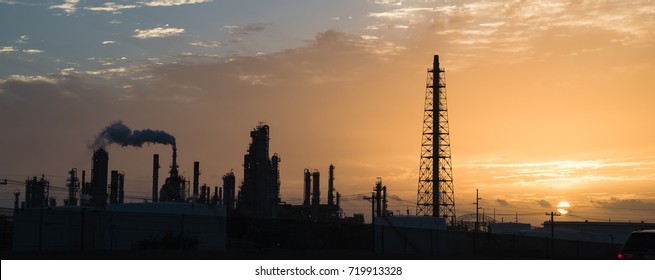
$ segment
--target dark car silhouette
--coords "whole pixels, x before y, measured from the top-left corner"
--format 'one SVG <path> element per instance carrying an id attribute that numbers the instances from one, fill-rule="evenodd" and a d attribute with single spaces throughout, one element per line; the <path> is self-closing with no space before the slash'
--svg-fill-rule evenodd
<path id="1" fill-rule="evenodd" d="M 622 247 L 618 255 L 618 259 L 655 259 L 655 229 L 649 229 L 647 230 L 643 230 L 633 231 L 628 238 Z"/>

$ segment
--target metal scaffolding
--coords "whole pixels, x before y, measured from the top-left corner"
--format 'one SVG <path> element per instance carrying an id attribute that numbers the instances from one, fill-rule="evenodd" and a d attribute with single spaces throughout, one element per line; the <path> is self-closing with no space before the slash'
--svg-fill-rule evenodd
<path id="1" fill-rule="evenodd" d="M 436 54 L 434 58 L 433 67 L 428 69 L 425 99 L 419 176 L 416 215 L 442 217 L 454 224 L 456 219 L 454 191 L 451 160 L 451 153 L 445 80 L 445 70 L 439 67 L 439 58 Z"/>

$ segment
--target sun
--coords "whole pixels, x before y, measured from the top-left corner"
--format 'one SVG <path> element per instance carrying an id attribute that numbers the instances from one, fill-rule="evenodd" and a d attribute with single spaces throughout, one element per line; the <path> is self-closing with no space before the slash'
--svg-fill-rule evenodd
<path id="1" fill-rule="evenodd" d="M 561 215 L 565 215 L 569 213 L 568 207 L 569 209 L 571 206 L 569 202 L 565 201 L 562 201 L 558 203 L 557 208 L 558 208 L 557 210 Z"/>
<path id="2" fill-rule="evenodd" d="M 571 205 L 566 201 L 562 201 L 558 203 L 557 207 L 560 208 L 571 207 Z"/>

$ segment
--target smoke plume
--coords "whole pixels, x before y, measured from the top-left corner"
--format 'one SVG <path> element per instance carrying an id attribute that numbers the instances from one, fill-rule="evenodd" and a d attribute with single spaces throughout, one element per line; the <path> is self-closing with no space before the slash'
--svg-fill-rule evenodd
<path id="1" fill-rule="evenodd" d="M 129 146 L 140 147 L 145 143 L 151 143 L 171 145 L 175 148 L 176 142 L 175 137 L 165 131 L 148 129 L 140 130 L 135 130 L 133 131 L 119 120 L 112 123 L 97 135 L 93 143 L 90 147 L 94 149 L 99 148 L 103 148 L 110 144 L 114 143 L 123 146 Z"/>

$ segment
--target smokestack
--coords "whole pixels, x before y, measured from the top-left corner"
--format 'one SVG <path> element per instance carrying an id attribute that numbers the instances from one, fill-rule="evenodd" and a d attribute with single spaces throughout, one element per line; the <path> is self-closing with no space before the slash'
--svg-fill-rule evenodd
<path id="1" fill-rule="evenodd" d="M 320 197 L 320 174 L 318 170 L 314 170 L 312 174 L 313 186 L 312 207 L 311 205 L 312 211 L 312 215 L 315 219 L 317 218 L 319 213 Z"/>
<path id="2" fill-rule="evenodd" d="M 177 160 L 177 150 L 176 146 L 173 146 L 172 163 L 171 162 L 170 177 L 173 178 L 178 177 L 178 172 L 177 167 L 178 169 Z"/>
<path id="3" fill-rule="evenodd" d="M 223 187 L 219 187 L 219 190 L 218 195 L 219 195 L 218 199 L 218 203 L 219 205 L 223 205 Z"/>
<path id="4" fill-rule="evenodd" d="M 216 186 L 214 191 L 214 195 L 212 197 L 211 205 L 217 205 L 218 201 L 218 187 Z"/>
<path id="5" fill-rule="evenodd" d="M 125 174 L 123 173 L 119 173 L 118 176 L 118 202 L 119 204 L 123 204 L 124 202 L 124 180 Z"/>
<path id="6" fill-rule="evenodd" d="M 320 173 L 318 170 L 314 170 L 312 175 L 313 185 L 313 189 L 312 206 L 318 206 L 320 203 Z"/>
<path id="7" fill-rule="evenodd" d="M 95 151 L 93 158 L 93 163 L 91 181 L 91 204 L 92 206 L 104 208 L 107 203 L 107 192 L 108 162 L 108 153 L 104 149 L 100 148 Z"/>
<path id="8" fill-rule="evenodd" d="M 336 204 L 337 208 L 340 208 L 340 203 L 341 195 L 338 191 L 337 193 L 336 200 Z"/>
<path id="9" fill-rule="evenodd" d="M 335 167 L 332 165 L 330 165 L 329 168 L 329 172 L 328 191 L 328 203 L 327 201 L 328 206 L 333 206 L 334 204 L 334 171 Z"/>
<path id="10" fill-rule="evenodd" d="M 193 185 L 193 201 L 196 201 L 198 198 L 199 177 L 200 173 L 199 168 L 199 162 L 197 161 L 194 162 Z"/>
<path id="11" fill-rule="evenodd" d="M 382 191 L 382 184 L 381 179 L 379 176 L 377 179 L 375 190 L 376 208 L 377 206 L 376 215 L 377 216 L 382 216 Z"/>
<path id="12" fill-rule="evenodd" d="M 14 204 L 14 208 L 15 210 L 19 209 L 19 197 L 21 193 L 17 191 L 15 192 L 14 193 L 15 199 Z"/>
<path id="13" fill-rule="evenodd" d="M 308 207 L 309 205 L 310 207 L 311 179 L 311 174 L 309 170 L 310 169 L 305 169 L 304 172 L 304 198 L 303 205 Z"/>
<path id="14" fill-rule="evenodd" d="M 275 183 L 275 195 L 276 203 L 280 201 L 280 184 L 281 186 L 280 179 L 279 168 L 279 164 L 281 160 L 278 154 L 274 153 L 273 157 L 271 158 L 272 166 L 272 170 L 275 177 L 276 182 Z"/>
<path id="15" fill-rule="evenodd" d="M 122 172 L 118 174 L 118 203 L 120 204 L 124 204 L 124 180 L 125 174 Z"/>
<path id="16" fill-rule="evenodd" d="M 387 187 L 385 186 L 382 188 L 383 192 L 383 198 L 382 207 L 383 207 L 382 211 L 382 215 L 385 216 L 387 215 Z"/>
<path id="17" fill-rule="evenodd" d="M 110 192 L 109 203 L 112 204 L 117 204 L 118 202 L 118 171 L 116 170 L 112 170 L 111 173 L 110 188 Z"/>
<path id="18" fill-rule="evenodd" d="M 159 155 L 154 153 L 153 158 L 153 175 L 152 196 L 152 202 L 155 203 L 158 201 L 158 169 L 160 168 L 159 163 Z"/>

